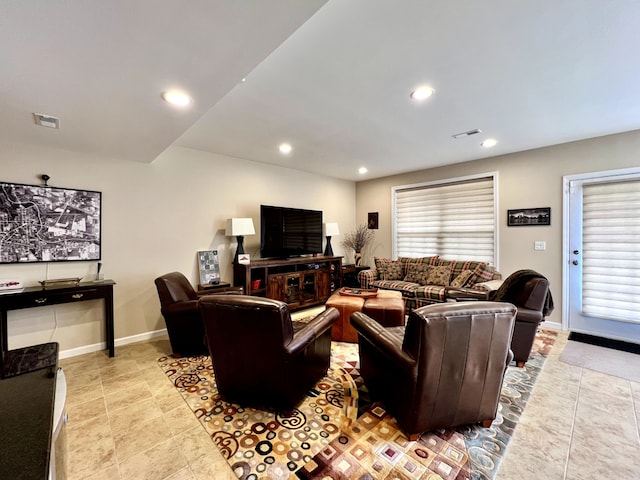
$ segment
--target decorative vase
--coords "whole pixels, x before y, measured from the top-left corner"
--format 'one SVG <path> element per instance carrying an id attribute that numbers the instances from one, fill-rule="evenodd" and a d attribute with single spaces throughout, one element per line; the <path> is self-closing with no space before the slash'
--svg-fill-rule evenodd
<path id="1" fill-rule="evenodd" d="M 362 254 L 358 251 L 356 251 L 354 255 L 355 263 L 356 266 L 361 266 L 362 260 Z"/>

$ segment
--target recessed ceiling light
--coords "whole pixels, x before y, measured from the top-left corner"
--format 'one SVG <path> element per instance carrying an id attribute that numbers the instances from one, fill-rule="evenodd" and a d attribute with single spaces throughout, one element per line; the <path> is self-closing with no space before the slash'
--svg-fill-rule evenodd
<path id="1" fill-rule="evenodd" d="M 485 148 L 489 148 L 494 146 L 498 143 L 497 140 L 496 140 L 492 138 L 488 138 L 480 144 L 481 146 Z"/>
<path id="2" fill-rule="evenodd" d="M 422 101 L 430 97 L 434 94 L 435 90 L 431 87 L 426 85 L 421 85 L 411 92 L 410 97 L 417 101 Z"/>
<path id="3" fill-rule="evenodd" d="M 360 167 L 358 171 L 360 175 L 361 174 L 364 174 L 368 172 L 368 169 L 367 168 L 363 166 L 364 167 Z"/>
<path id="4" fill-rule="evenodd" d="M 292 150 L 292 146 L 290 144 L 286 143 L 283 143 L 279 145 L 279 149 L 281 153 L 285 154 L 289 154 Z"/>
<path id="5" fill-rule="evenodd" d="M 190 105 L 192 103 L 192 99 L 186 93 L 174 90 L 171 91 L 163 92 L 162 97 L 165 101 L 173 105 L 182 107 Z"/>

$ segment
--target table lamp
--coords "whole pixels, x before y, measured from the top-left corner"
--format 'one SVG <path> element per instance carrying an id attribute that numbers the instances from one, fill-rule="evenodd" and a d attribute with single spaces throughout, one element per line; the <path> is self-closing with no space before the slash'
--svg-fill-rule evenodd
<path id="1" fill-rule="evenodd" d="M 227 219 L 226 228 L 226 236 L 236 236 L 237 240 L 237 249 L 234 258 L 233 263 L 238 263 L 238 257 L 240 254 L 244 254 L 243 241 L 245 235 L 251 235 L 255 234 L 253 222 L 251 218 L 231 218 Z"/>
<path id="2" fill-rule="evenodd" d="M 325 223 L 324 225 L 325 227 L 326 245 L 324 253 L 325 256 L 332 256 L 334 255 L 331 244 L 331 237 L 339 234 L 339 229 L 337 223 Z"/>

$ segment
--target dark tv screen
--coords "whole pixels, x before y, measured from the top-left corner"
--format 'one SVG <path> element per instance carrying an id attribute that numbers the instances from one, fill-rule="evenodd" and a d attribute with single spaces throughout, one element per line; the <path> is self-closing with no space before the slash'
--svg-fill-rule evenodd
<path id="1" fill-rule="evenodd" d="M 276 257 L 285 258 L 317 253 L 322 253 L 322 228 L 323 218 L 322 211 L 273 206 L 261 205 L 261 242 L 260 250 L 262 258 Z"/>
<path id="2" fill-rule="evenodd" d="M 16 263 L 101 260 L 101 192 L 55 187 L 0 182 L 0 264 Z"/>

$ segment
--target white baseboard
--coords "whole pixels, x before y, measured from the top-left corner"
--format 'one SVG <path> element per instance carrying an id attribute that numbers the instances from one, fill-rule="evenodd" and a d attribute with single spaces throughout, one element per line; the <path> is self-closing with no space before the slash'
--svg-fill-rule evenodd
<path id="1" fill-rule="evenodd" d="M 562 326 L 560 323 L 556 322 L 545 321 L 540 324 L 541 327 L 560 331 L 562 330 Z"/>
<path id="2" fill-rule="evenodd" d="M 114 346 L 121 346 L 142 341 L 149 340 L 167 335 L 167 328 L 159 330 L 153 331 L 118 339 L 115 339 Z M 96 344 L 88 345 L 71 349 L 60 351 L 59 356 L 60 359 L 68 358 L 98 351 L 107 349 L 106 342 L 102 342 Z"/>

